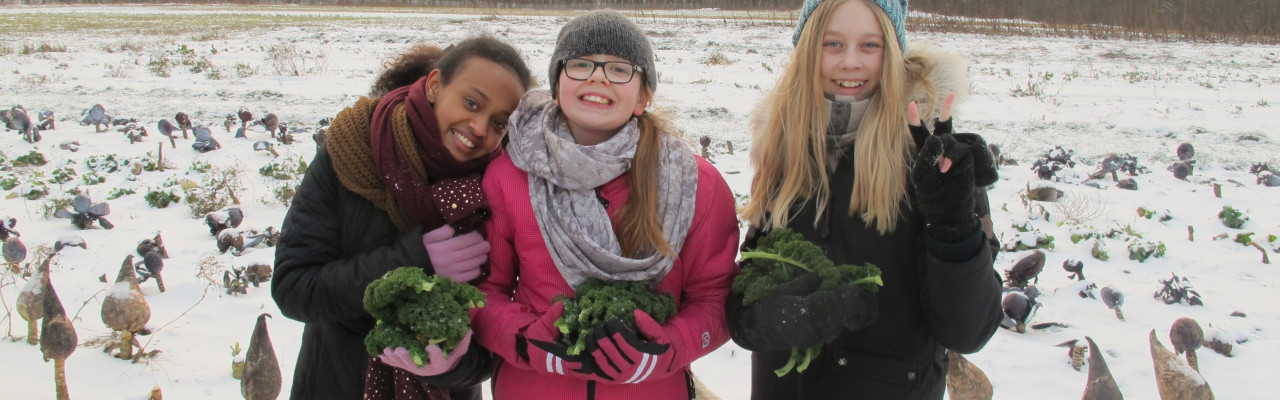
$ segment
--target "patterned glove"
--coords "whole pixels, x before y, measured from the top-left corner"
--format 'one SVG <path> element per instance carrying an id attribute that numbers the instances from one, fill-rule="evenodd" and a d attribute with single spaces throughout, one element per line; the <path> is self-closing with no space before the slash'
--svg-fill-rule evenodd
<path id="1" fill-rule="evenodd" d="M 487 261 L 490 245 L 479 232 L 474 231 L 454 237 L 455 229 L 448 224 L 423 234 L 423 242 L 433 267 L 435 274 L 446 277 L 455 282 L 467 282 L 478 277 L 481 273 L 481 266 Z"/>
<path id="2" fill-rule="evenodd" d="M 637 328 L 643 336 L 650 338 L 650 341 L 643 340 L 620 320 L 612 319 L 597 327 L 593 335 L 596 347 L 591 353 L 600 375 L 613 383 L 634 384 L 642 383 L 656 372 L 661 376 L 666 376 L 670 369 L 674 360 L 674 353 L 662 327 L 651 317 L 640 310 L 635 310 L 634 315 L 636 320 Z"/>
<path id="3" fill-rule="evenodd" d="M 547 373 L 567 376 L 587 380 L 600 380 L 599 376 L 595 375 L 596 369 L 587 351 L 577 355 L 567 355 L 568 346 L 559 341 L 561 334 L 558 328 L 554 326 L 554 322 L 563 314 L 564 304 L 560 301 L 553 305 L 540 317 L 526 328 L 517 341 L 517 353 L 539 373 Z"/>
<path id="4" fill-rule="evenodd" d="M 426 350 L 430 358 L 426 361 L 426 365 L 419 367 L 407 349 L 402 347 L 385 349 L 380 359 L 384 363 L 420 376 L 436 376 L 452 370 L 467 352 L 473 332 L 469 330 L 455 349 L 446 356 L 440 347 L 435 344 L 427 346 Z"/>

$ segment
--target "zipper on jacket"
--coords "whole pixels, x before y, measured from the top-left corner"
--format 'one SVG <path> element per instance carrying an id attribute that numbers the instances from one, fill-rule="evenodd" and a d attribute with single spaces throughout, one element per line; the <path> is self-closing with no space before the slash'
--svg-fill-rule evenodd
<path id="1" fill-rule="evenodd" d="M 694 400 L 696 396 L 696 389 L 692 374 L 690 370 L 686 369 L 684 372 L 686 379 L 686 384 L 688 396 L 688 399 Z"/>
<path id="2" fill-rule="evenodd" d="M 595 193 L 598 201 L 599 201 L 603 208 L 607 210 L 609 206 L 609 200 L 605 198 L 602 194 L 601 188 L 596 188 Z"/>
<path id="3" fill-rule="evenodd" d="M 595 400 L 595 391 L 596 382 L 589 380 L 587 383 L 587 387 L 586 400 Z"/>
<path id="4" fill-rule="evenodd" d="M 496 366 L 494 367 L 493 374 L 489 380 L 489 385 L 490 393 L 496 393 L 496 384 L 498 381 L 499 375 L 502 371 L 505 364 L 505 362 L 498 362 Z"/>
<path id="5" fill-rule="evenodd" d="M 829 204 L 828 207 L 824 210 L 820 216 L 820 220 L 818 228 L 818 233 L 821 239 L 825 240 L 830 238 L 830 229 L 831 219 L 830 215 L 832 211 Z"/>

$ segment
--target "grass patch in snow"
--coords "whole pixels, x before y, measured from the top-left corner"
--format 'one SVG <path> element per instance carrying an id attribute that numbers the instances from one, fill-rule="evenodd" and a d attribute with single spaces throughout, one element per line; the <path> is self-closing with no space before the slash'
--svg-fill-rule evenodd
<path id="1" fill-rule="evenodd" d="M 47 34 L 91 33 L 96 35 L 179 36 L 189 36 L 208 39 L 208 32 L 226 31 L 241 32 L 262 29 L 273 29 L 322 26 L 337 23 L 359 22 L 370 18 L 347 15 L 323 15 L 296 13 L 267 14 L 261 13 L 227 14 L 211 12 L 207 14 L 175 13 L 149 13 L 129 14 L 87 11 L 65 12 L 59 8 L 47 12 L 0 14 L 0 26 L 6 26 L 7 34 L 24 36 Z"/>

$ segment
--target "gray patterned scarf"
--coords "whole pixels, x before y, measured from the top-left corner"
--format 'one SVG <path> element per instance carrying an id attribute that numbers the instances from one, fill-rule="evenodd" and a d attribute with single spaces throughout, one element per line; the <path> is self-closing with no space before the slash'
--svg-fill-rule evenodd
<path id="1" fill-rule="evenodd" d="M 532 207 L 550 255 L 566 281 L 574 287 L 591 276 L 605 280 L 647 281 L 653 284 L 662 279 L 671 268 L 676 259 L 655 253 L 636 258 L 624 256 L 605 209 L 597 197 L 594 189 L 629 171 L 640 133 L 636 120 L 631 120 L 609 140 L 593 146 L 583 146 L 576 143 L 547 91 L 531 91 L 524 96 L 509 121 L 510 142 L 507 149 L 516 167 L 528 172 Z M 683 246 L 694 213 L 698 171 L 694 156 L 682 139 L 662 134 L 658 180 L 658 208 L 664 236 L 677 255 Z"/>
<path id="2" fill-rule="evenodd" d="M 828 144 L 828 171 L 834 171 L 839 161 L 853 143 L 865 112 L 870 103 L 869 99 L 860 99 L 850 96 L 839 96 L 827 95 L 824 102 L 830 111 L 827 130 Z"/>

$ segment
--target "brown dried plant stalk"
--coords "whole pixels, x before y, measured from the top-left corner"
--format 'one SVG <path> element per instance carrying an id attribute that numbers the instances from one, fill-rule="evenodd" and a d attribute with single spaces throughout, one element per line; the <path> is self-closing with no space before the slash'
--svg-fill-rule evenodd
<path id="1" fill-rule="evenodd" d="M 1091 195 L 1087 195 L 1079 191 L 1067 191 L 1064 196 L 1052 205 L 1058 220 L 1067 224 L 1082 224 L 1099 218 L 1107 214 L 1107 201 L 1098 191 Z"/>

